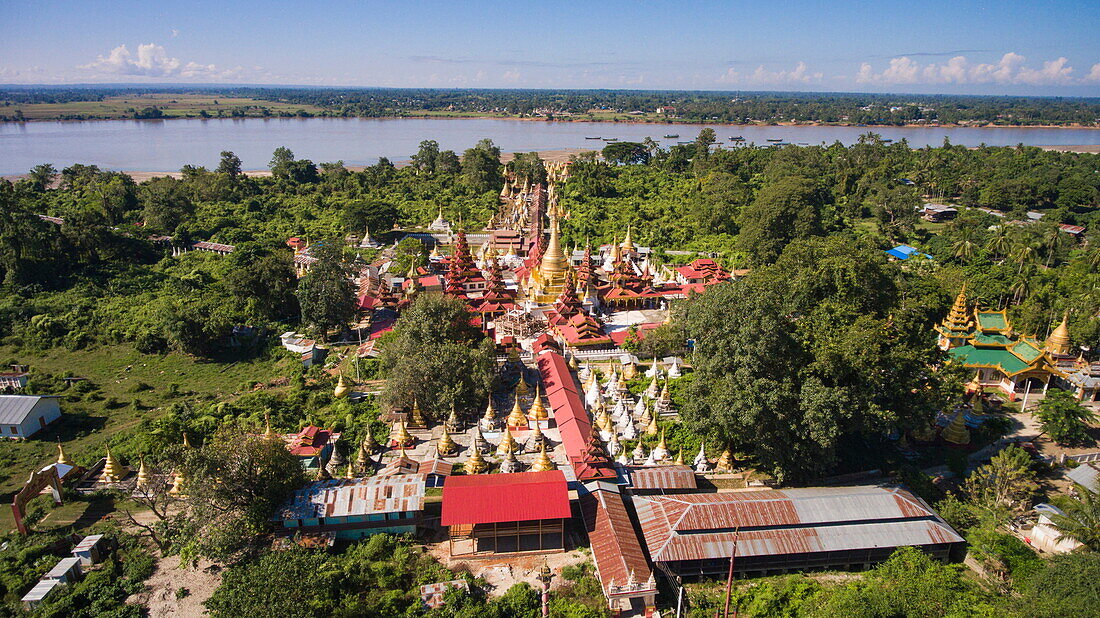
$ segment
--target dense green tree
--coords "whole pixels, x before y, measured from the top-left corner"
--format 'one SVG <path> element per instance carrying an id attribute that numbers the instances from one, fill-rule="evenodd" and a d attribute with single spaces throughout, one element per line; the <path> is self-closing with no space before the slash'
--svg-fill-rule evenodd
<path id="1" fill-rule="evenodd" d="M 1055 556 L 1045 563 L 1045 567 L 1028 581 L 1023 594 L 1017 603 L 1018 614 L 1035 618 L 1058 618 L 1069 615 L 1100 615 L 1100 553 L 1089 552 Z"/>
<path id="2" fill-rule="evenodd" d="M 1039 403 L 1035 415 L 1040 421 L 1041 428 L 1051 439 L 1060 444 L 1075 445 L 1091 443 L 1092 439 L 1087 431 L 1091 424 L 1096 422 L 1097 414 L 1084 406 L 1069 392 L 1055 389 L 1049 391 Z"/>
<path id="3" fill-rule="evenodd" d="M 1022 512 L 1031 507 L 1031 499 L 1039 487 L 1035 481 L 1035 474 L 1031 469 L 1031 457 L 1027 452 L 1017 446 L 1009 446 L 992 457 L 989 463 L 974 470 L 966 479 L 965 490 L 972 503 L 985 510 L 987 514 L 1002 520 L 1008 514 Z"/>
<path id="4" fill-rule="evenodd" d="M 821 234 L 823 230 L 820 211 L 828 199 L 821 186 L 806 177 L 785 177 L 769 184 L 759 192 L 754 200 L 742 209 L 740 220 L 741 230 L 738 240 L 739 247 L 753 264 L 767 264 L 775 261 L 784 247 L 795 240 Z"/>
<path id="5" fill-rule="evenodd" d="M 296 294 L 300 305 L 303 322 L 311 326 L 323 339 L 327 339 L 329 333 L 332 329 L 344 327 L 353 316 L 357 305 L 354 287 L 349 277 L 340 255 L 340 242 L 336 239 L 313 244 L 313 255 L 316 259 L 309 271 L 299 282 Z"/>
<path id="6" fill-rule="evenodd" d="M 239 246 L 233 257 L 233 268 L 226 276 L 225 280 L 227 288 L 239 301 L 248 305 L 251 313 L 273 320 L 279 320 L 298 315 L 299 309 L 295 293 L 298 282 L 290 251 L 282 250 L 271 252 L 260 251 L 246 252 Z"/>
<path id="7" fill-rule="evenodd" d="M 140 188 L 140 198 L 143 205 L 143 218 L 147 226 L 170 232 L 193 216 L 195 208 L 181 181 L 168 176 L 154 178 L 142 184 Z"/>
<path id="8" fill-rule="evenodd" d="M 829 472 L 836 465 L 838 444 L 847 437 L 926 425 L 958 385 L 957 376 L 926 370 L 940 358 L 928 338 L 913 335 L 906 320 L 890 316 L 893 311 L 906 312 L 889 265 L 877 252 L 837 238 L 794 242 L 788 247 L 775 265 L 756 269 L 741 281 L 715 286 L 687 304 L 682 313 L 687 336 L 695 341 L 695 375 L 684 411 L 685 419 L 703 431 L 715 433 L 743 452 L 753 455 L 758 466 L 783 479 L 806 479 Z"/>
<path id="9" fill-rule="evenodd" d="M 642 164 L 647 163 L 650 157 L 649 151 L 644 144 L 636 142 L 617 142 L 607 144 L 602 150 L 602 157 L 608 162 L 615 165 L 638 164 Z"/>
<path id="10" fill-rule="evenodd" d="M 494 145 L 492 141 L 486 138 L 479 141 L 477 145 L 465 151 L 462 157 L 462 175 L 464 183 L 473 191 L 477 193 L 483 193 L 489 191 L 499 191 L 503 184 L 503 166 L 500 162 L 500 149 Z"/>
<path id="11" fill-rule="evenodd" d="M 51 188 L 58 175 L 56 168 L 52 164 L 44 163 L 33 167 L 28 174 L 28 178 L 34 190 L 39 192 L 43 192 Z"/>
<path id="12" fill-rule="evenodd" d="M 421 173 L 434 173 L 437 168 L 438 160 L 440 155 L 439 144 L 434 140 L 425 140 L 420 142 L 418 152 L 411 159 L 411 166 Z"/>
<path id="13" fill-rule="evenodd" d="M 421 294 L 399 319 L 392 334 L 383 340 L 381 360 L 387 377 L 383 398 L 390 406 L 411 406 L 415 397 L 426 412 L 441 418 L 454 404 L 460 412 L 469 413 L 483 409 L 493 373 L 494 345 L 471 321 L 472 316 L 464 303 L 455 299 L 433 294 Z"/>
<path id="14" fill-rule="evenodd" d="M 288 148 L 283 146 L 277 148 L 273 153 L 272 158 L 269 163 L 269 168 L 274 176 L 278 178 L 284 178 L 289 176 L 289 168 L 291 163 L 296 160 L 293 152 Z"/>
<path id="15" fill-rule="evenodd" d="M 222 151 L 220 154 L 220 160 L 216 172 L 227 176 L 234 181 L 242 174 L 242 160 L 231 151 Z"/>

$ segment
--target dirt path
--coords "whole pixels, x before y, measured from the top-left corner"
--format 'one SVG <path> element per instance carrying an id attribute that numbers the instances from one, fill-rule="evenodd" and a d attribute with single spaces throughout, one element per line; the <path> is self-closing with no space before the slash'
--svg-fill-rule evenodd
<path id="1" fill-rule="evenodd" d="M 221 568 L 207 561 L 201 561 L 196 568 L 185 567 L 180 569 L 178 556 L 171 556 L 158 561 L 156 571 L 145 583 L 146 589 L 128 598 L 127 603 L 143 606 L 150 618 L 189 618 L 202 616 L 206 613 L 203 604 L 213 593 L 221 582 Z"/>

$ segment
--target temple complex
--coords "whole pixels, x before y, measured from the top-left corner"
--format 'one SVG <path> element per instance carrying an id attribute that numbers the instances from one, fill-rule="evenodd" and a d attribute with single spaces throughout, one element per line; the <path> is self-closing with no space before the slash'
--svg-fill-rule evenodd
<path id="1" fill-rule="evenodd" d="M 1094 368 L 1072 348 L 1067 324 L 1068 313 L 1042 343 L 1035 335 L 1022 334 L 1014 329 L 1005 310 L 985 309 L 968 304 L 965 285 L 956 298 L 948 314 L 936 328 L 939 348 L 949 352 L 953 361 L 975 371 L 974 385 L 979 388 L 1000 390 L 1012 400 L 1024 392 L 1046 392 L 1051 385 L 1069 390 L 1081 399 L 1096 400 L 1100 386 L 1100 367 Z"/>

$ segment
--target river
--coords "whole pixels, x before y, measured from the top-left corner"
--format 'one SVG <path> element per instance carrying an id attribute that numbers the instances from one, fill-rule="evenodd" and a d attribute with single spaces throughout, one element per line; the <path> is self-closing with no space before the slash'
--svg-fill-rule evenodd
<path id="1" fill-rule="evenodd" d="M 245 169 L 263 169 L 276 147 L 287 146 L 300 158 L 309 158 L 317 162 L 341 160 L 348 164 L 373 164 L 381 156 L 403 161 L 415 153 L 421 140 L 434 139 L 444 148 L 460 152 L 485 137 L 491 138 L 504 152 L 582 148 L 602 148 L 605 142 L 585 137 L 617 138 L 623 141 L 639 141 L 648 136 L 665 145 L 691 140 L 703 126 L 711 126 L 723 142 L 736 135 L 761 145 L 777 138 L 795 144 L 852 143 L 869 130 L 896 141 L 906 138 L 913 147 L 942 144 L 945 137 L 959 145 L 1100 145 L 1100 130 L 1041 128 L 925 128 L 652 124 L 601 122 L 546 122 L 499 119 L 420 119 L 296 118 L 292 119 L 189 119 L 130 121 L 88 121 L 0 123 L 0 174 L 24 173 L 36 164 L 48 162 L 60 169 L 74 163 L 95 164 L 104 169 L 132 171 L 178 171 L 183 164 L 216 166 L 221 150 L 231 150 L 241 158 Z M 680 138 L 663 138 L 676 133 Z"/>

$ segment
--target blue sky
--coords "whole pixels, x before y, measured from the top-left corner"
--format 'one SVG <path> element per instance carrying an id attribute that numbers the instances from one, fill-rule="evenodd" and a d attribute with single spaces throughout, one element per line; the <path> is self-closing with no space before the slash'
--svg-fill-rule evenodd
<path id="1" fill-rule="evenodd" d="M 1003 1 L 851 2 L 842 1 L 600 2 L 359 1 L 329 2 L 231 0 L 215 2 L 83 1 L 67 2 L 0 2 L 0 83 L 215 83 L 374 86 L 856 91 L 1100 96 L 1100 1 Z"/>

